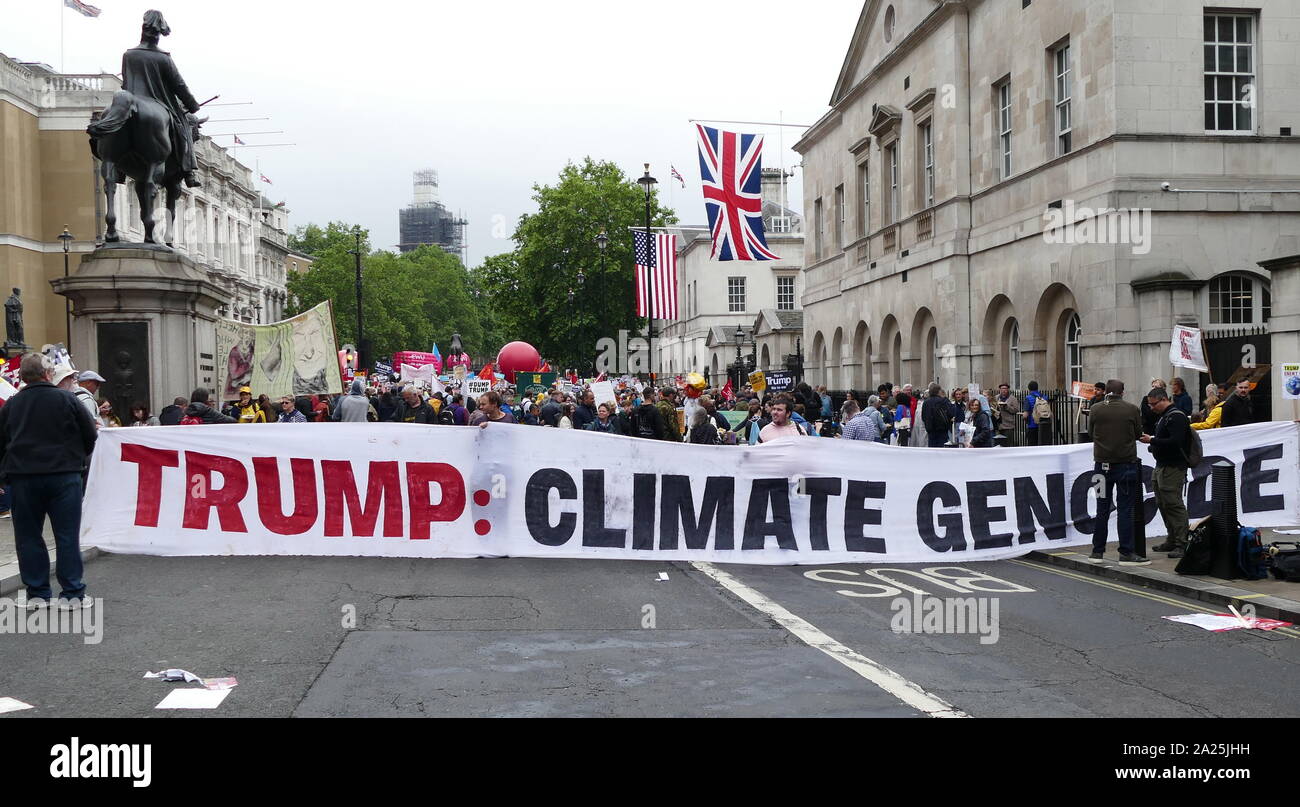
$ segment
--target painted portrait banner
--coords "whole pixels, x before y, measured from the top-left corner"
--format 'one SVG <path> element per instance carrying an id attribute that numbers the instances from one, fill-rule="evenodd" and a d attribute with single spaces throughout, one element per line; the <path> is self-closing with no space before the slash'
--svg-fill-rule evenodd
<path id="1" fill-rule="evenodd" d="M 237 400 L 240 387 L 249 385 L 254 395 L 268 394 L 272 399 L 287 395 L 335 394 L 345 392 L 339 365 L 331 304 L 327 301 L 303 313 L 274 324 L 256 325 L 221 319 L 217 324 L 217 392 L 221 401 Z"/>
<path id="2" fill-rule="evenodd" d="M 162 555 L 312 555 L 422 557 L 496 556 L 686 560 L 764 564 L 959 562 L 1001 558 L 1089 543 L 1096 524 L 1097 492 L 1091 445 L 980 450 L 903 448 L 858 441 L 792 438 L 751 447 L 678 444 L 606 434 L 499 424 L 478 428 L 387 423 L 306 424 L 287 427 L 224 425 L 101 430 L 93 458 L 82 523 L 82 539 L 110 552 Z M 1239 520 L 1252 527 L 1300 524 L 1300 426 L 1289 421 L 1202 431 L 1205 457 L 1188 483 L 1187 506 L 1193 520 L 1211 513 L 1210 465 L 1225 458 L 1236 465 Z M 1146 446 L 1141 446 L 1148 538 L 1164 532 L 1151 493 L 1152 462 Z"/>

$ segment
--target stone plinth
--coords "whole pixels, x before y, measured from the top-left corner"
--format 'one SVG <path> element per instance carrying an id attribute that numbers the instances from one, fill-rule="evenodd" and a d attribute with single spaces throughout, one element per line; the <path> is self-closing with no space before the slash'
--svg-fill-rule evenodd
<path id="1" fill-rule="evenodd" d="M 80 264 L 70 276 L 49 281 L 55 292 L 71 299 L 73 309 L 72 342 L 79 349 L 73 360 L 79 369 L 94 369 L 107 380 L 99 395 L 113 402 L 117 414 L 125 423 L 132 401 L 144 400 L 155 415 L 176 396 L 187 396 L 195 386 L 214 387 L 217 308 L 230 303 L 230 295 L 209 280 L 193 261 L 175 252 L 140 245 L 104 246 L 82 257 Z"/>

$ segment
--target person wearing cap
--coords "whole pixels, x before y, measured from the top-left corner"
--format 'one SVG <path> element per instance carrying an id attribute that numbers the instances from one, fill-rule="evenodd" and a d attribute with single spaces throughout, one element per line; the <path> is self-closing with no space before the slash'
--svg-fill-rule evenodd
<path id="1" fill-rule="evenodd" d="M 73 394 L 52 384 L 50 359 L 36 352 L 25 356 L 20 366 L 20 380 L 25 384 L 0 411 L 0 473 L 12 495 L 13 526 L 21 580 L 26 585 L 27 607 L 41 607 L 51 599 L 48 552 L 42 533 L 48 515 L 56 544 L 56 576 L 61 586 L 60 601 L 65 608 L 90 607 L 91 601 L 86 599 L 79 543 L 83 486 L 82 473 L 96 442 L 96 429 L 92 418 Z M 69 377 L 70 370 L 64 370 L 60 381 Z"/>
<path id="2" fill-rule="evenodd" d="M 185 419 L 192 423 L 197 422 L 203 424 L 222 424 L 237 423 L 235 419 L 213 409 L 209 404 L 209 391 L 203 387 L 198 387 L 191 393 L 189 405 L 185 408 Z"/>
<path id="3" fill-rule="evenodd" d="M 86 409 L 95 423 L 99 424 L 100 411 L 96 396 L 101 385 L 104 381 L 103 377 L 91 370 L 82 371 L 77 377 L 76 383 L 71 390 L 78 400 Z"/>
<path id="4" fill-rule="evenodd" d="M 242 423 L 266 423 L 266 416 L 264 411 L 257 403 L 253 401 L 250 387 L 245 386 L 240 388 L 238 401 L 233 408 L 237 422 Z"/>

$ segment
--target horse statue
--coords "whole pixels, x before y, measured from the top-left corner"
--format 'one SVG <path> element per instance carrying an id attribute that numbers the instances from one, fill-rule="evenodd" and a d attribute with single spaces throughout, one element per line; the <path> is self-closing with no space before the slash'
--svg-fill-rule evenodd
<path id="1" fill-rule="evenodd" d="M 174 245 L 175 207 L 183 181 L 190 187 L 198 186 L 193 145 L 199 126 L 208 119 L 195 116 L 199 108 L 167 52 L 157 49 L 159 37 L 171 34 L 160 12 L 152 10 L 145 13 L 140 46 L 127 51 L 123 57 L 123 89 L 116 93 L 107 109 L 95 114 L 87 128 L 92 152 L 100 161 L 107 202 L 105 242 L 119 242 L 114 203 L 118 184 L 133 179 L 140 208 L 146 244 L 156 244 L 154 213 L 158 188 L 164 189 L 167 214 L 164 241 L 168 248 Z"/>

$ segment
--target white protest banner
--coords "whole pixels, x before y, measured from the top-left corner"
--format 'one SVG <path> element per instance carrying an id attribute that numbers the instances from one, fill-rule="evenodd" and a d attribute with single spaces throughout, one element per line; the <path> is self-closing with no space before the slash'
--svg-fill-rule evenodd
<path id="1" fill-rule="evenodd" d="M 464 390 L 466 395 L 470 396 L 477 397 L 491 390 L 492 384 L 491 380 L 475 378 L 468 378 L 464 383 Z"/>
<path id="2" fill-rule="evenodd" d="M 418 368 L 404 363 L 400 365 L 400 377 L 403 382 L 408 383 L 419 381 L 423 383 L 426 387 L 431 387 L 433 379 L 437 376 L 434 366 L 430 364 L 422 365 Z"/>
<path id="3" fill-rule="evenodd" d="M 162 555 L 311 555 L 421 557 L 507 556 L 679 560 L 767 564 L 961 562 L 1012 557 L 1031 551 L 1089 544 L 1097 510 L 1092 445 L 962 450 L 894 447 L 864 441 L 788 438 L 750 447 L 695 445 L 643 440 L 619 435 L 497 424 L 476 428 L 389 423 L 304 424 L 292 428 L 259 430 L 255 441 L 243 425 L 102 429 L 93 455 L 80 537 L 108 552 Z M 1239 520 L 1258 527 L 1300 524 L 1300 424 L 1272 422 L 1203 431 L 1204 457 L 1188 486 L 1187 505 L 1192 520 L 1211 514 L 1210 466 L 1222 458 L 1237 464 Z M 1146 509 L 1148 538 L 1164 531 L 1149 495 Z M 1152 462 L 1147 446 L 1138 446 L 1146 477 Z"/>
<path id="4" fill-rule="evenodd" d="M 1285 363 L 1280 365 L 1280 379 L 1283 399 L 1300 400 L 1300 363 Z"/>
<path id="5" fill-rule="evenodd" d="M 6 379 L 0 377 L 0 400 L 4 400 L 6 401 L 15 394 L 17 393 L 18 389 Z"/>
<path id="6" fill-rule="evenodd" d="M 617 403 L 617 398 L 614 391 L 613 383 L 609 380 L 592 383 L 591 387 L 594 397 L 594 402 L 596 406 L 606 402 Z"/>
<path id="7" fill-rule="evenodd" d="M 1174 327 L 1172 337 L 1169 357 L 1171 365 L 1191 368 L 1204 372 L 1209 372 L 1207 363 L 1204 355 L 1200 329 L 1179 325 Z"/>

